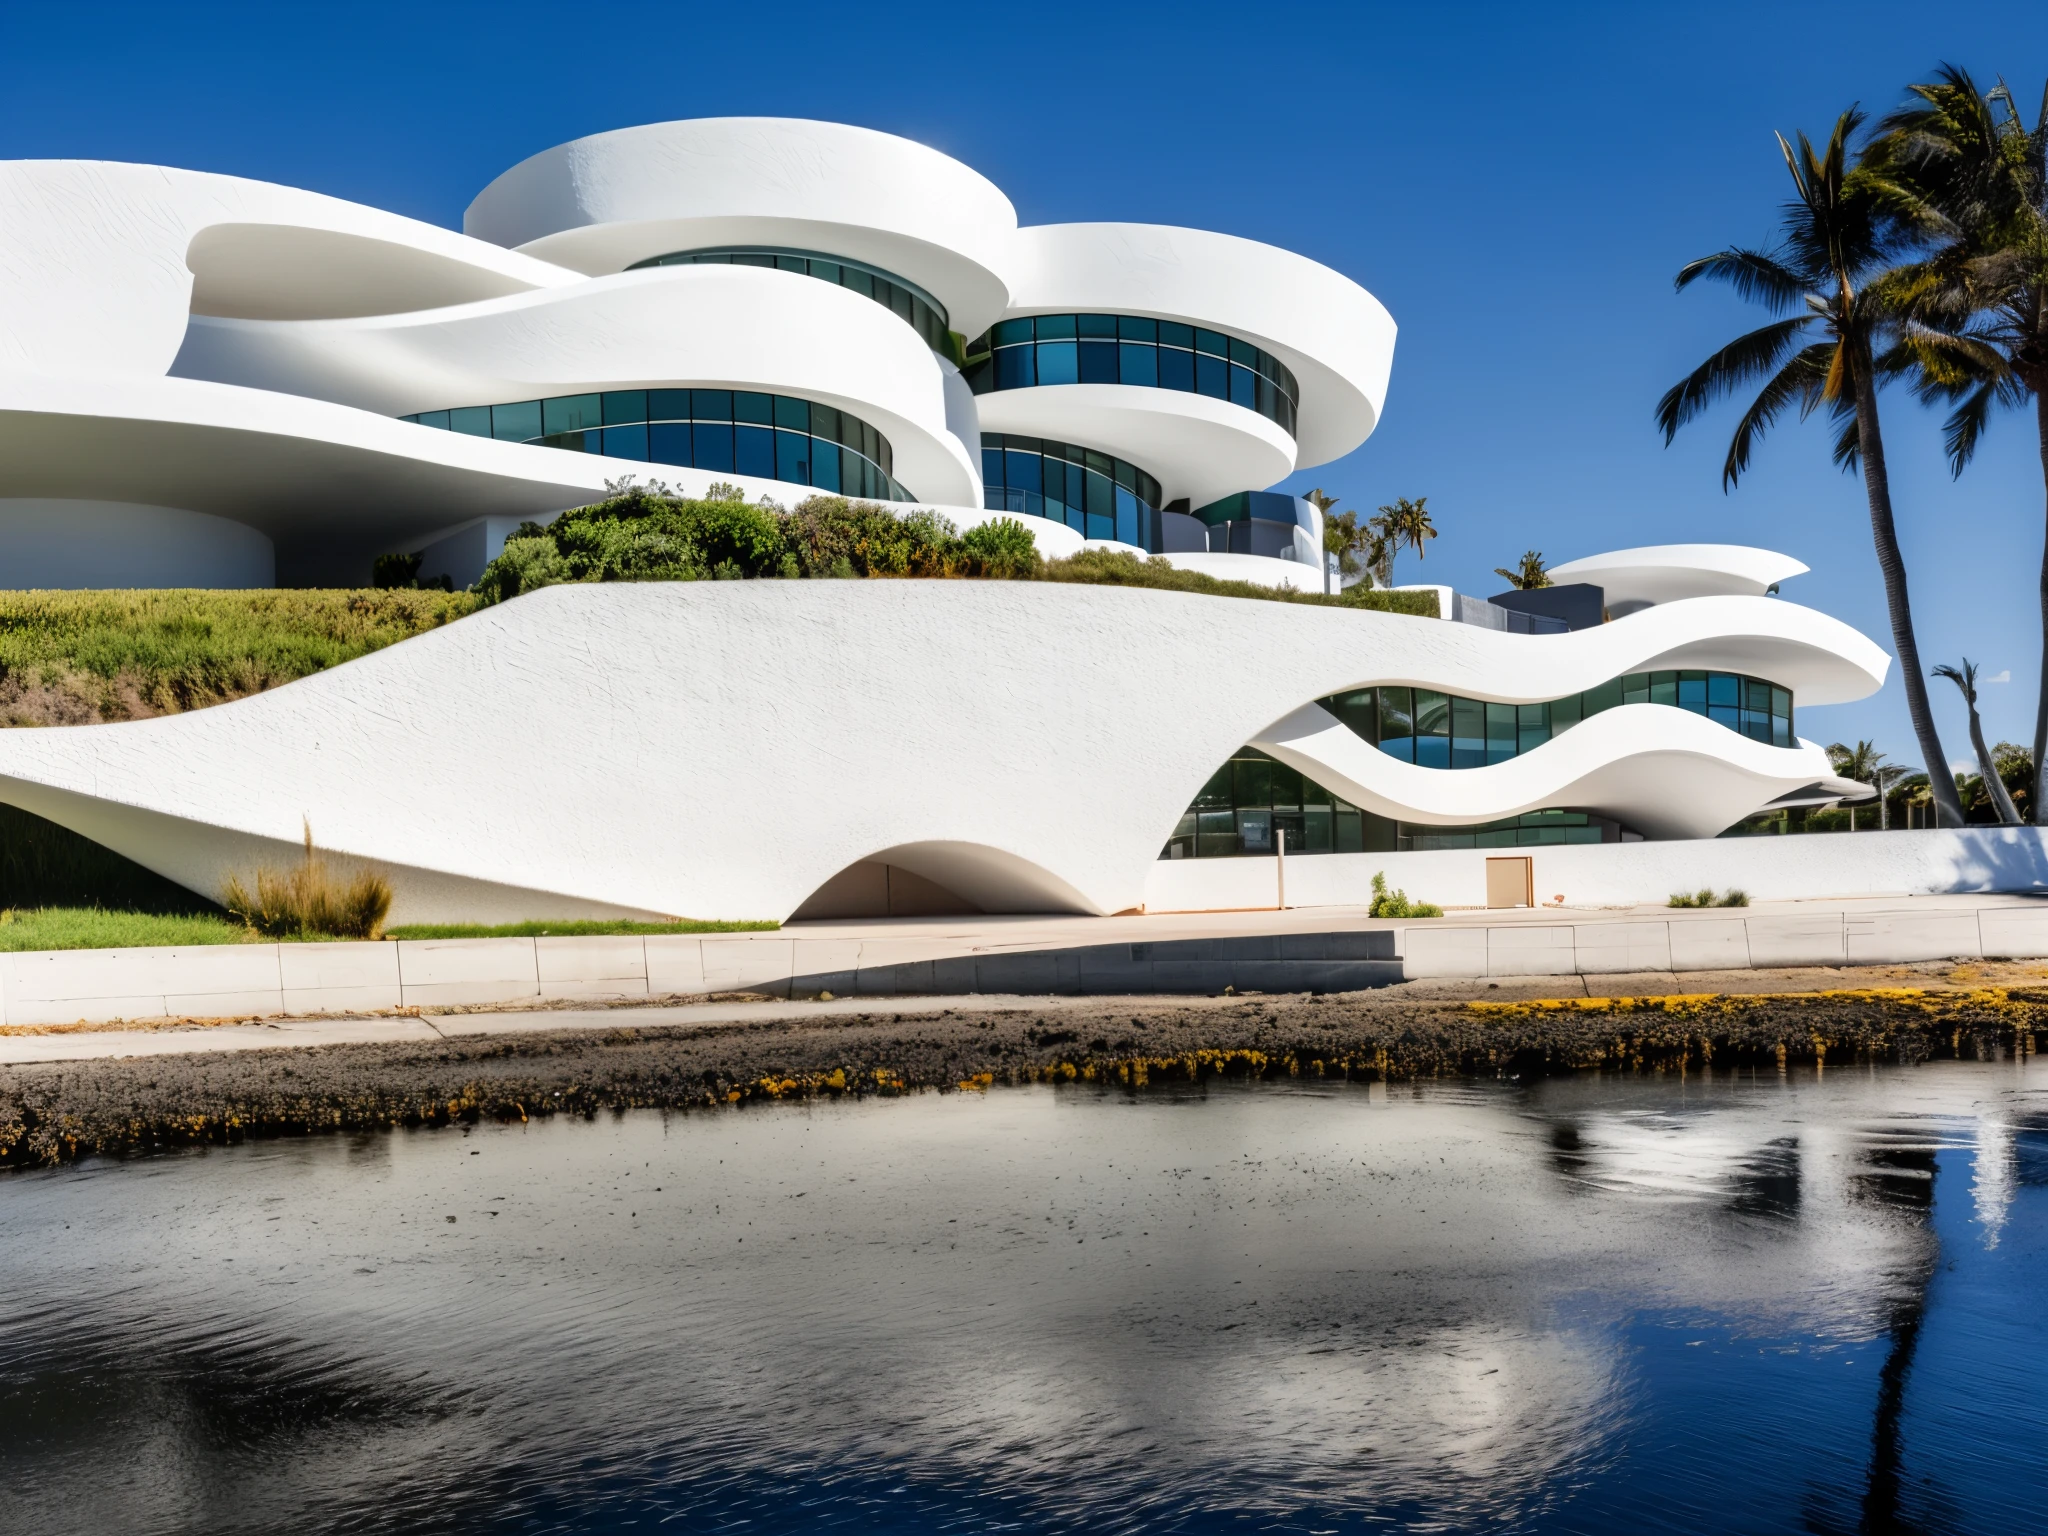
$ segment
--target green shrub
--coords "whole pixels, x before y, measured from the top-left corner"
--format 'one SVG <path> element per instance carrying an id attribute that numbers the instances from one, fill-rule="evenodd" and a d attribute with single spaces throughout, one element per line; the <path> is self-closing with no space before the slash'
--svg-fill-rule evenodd
<path id="1" fill-rule="evenodd" d="M 1384 872 L 1376 872 L 1372 880 L 1373 896 L 1370 909 L 1370 917 L 1396 919 L 1438 917 L 1443 915 L 1442 907 L 1433 904 L 1409 901 L 1403 890 L 1388 891 Z"/>
<path id="2" fill-rule="evenodd" d="M 238 876 L 230 876 L 223 891 L 222 905 L 253 931 L 269 938 L 298 938 L 316 936 L 363 939 L 378 939 L 393 899 L 389 880 L 378 871 L 360 868 L 347 875 L 336 875 L 316 851 L 310 827 L 306 825 L 303 861 L 289 870 L 259 869 L 253 877 L 253 889 Z"/>
<path id="3" fill-rule="evenodd" d="M 1739 888 L 1730 888 L 1718 898 L 1712 888 L 1703 888 L 1693 893 L 1675 892 L 1669 899 L 1668 906 L 1674 908 L 1746 907 L 1749 903 L 1749 896 Z"/>
<path id="4" fill-rule="evenodd" d="M 703 501 L 676 497 L 657 481 L 647 486 L 620 484 L 605 502 L 567 512 L 549 526 L 523 525 L 473 589 L 484 603 L 496 602 L 554 582 L 740 579 L 953 578 L 1038 579 L 1081 584 L 1125 586 L 1436 617 L 1439 603 L 1434 592 L 1390 592 L 1358 586 L 1338 595 L 1277 589 L 1176 568 L 1169 558 L 1093 549 L 1049 561 L 1040 556 L 1027 522 L 999 516 L 962 533 L 940 513 L 830 495 L 814 495 L 788 511 L 767 503 L 749 505 L 737 485 L 715 484 Z"/>

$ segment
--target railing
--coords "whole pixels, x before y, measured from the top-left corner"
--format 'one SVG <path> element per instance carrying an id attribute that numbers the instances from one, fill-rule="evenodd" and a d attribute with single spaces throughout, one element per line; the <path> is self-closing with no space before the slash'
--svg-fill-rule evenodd
<path id="1" fill-rule="evenodd" d="M 1452 603 L 1452 618 L 1458 622 L 1510 633 L 1535 635 L 1567 633 L 1569 629 L 1567 622 L 1560 618 L 1519 612 L 1497 606 L 1490 602 L 1455 592 Z"/>

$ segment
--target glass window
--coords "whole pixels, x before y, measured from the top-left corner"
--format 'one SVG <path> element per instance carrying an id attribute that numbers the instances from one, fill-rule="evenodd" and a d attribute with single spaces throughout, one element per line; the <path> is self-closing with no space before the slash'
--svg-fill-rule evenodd
<path id="1" fill-rule="evenodd" d="M 775 478 L 775 456 L 774 433 L 768 428 L 752 426 L 735 427 L 735 467 L 738 473 L 765 478 Z"/>
<path id="2" fill-rule="evenodd" d="M 1195 329 L 1195 350 L 1227 360 L 1229 349 L 1229 339 L 1220 333 L 1204 329 L 1199 328 Z"/>
<path id="3" fill-rule="evenodd" d="M 1677 707 L 1677 689 L 1676 674 L 1672 672 L 1659 672 L 1650 675 L 1648 703 Z"/>
<path id="4" fill-rule="evenodd" d="M 1228 363 L 1203 352 L 1196 355 L 1196 387 L 1198 393 L 1218 399 L 1228 399 Z"/>
<path id="5" fill-rule="evenodd" d="M 1192 350 L 1195 346 L 1194 327 L 1176 322 L 1159 321 L 1158 338 L 1161 344 Z"/>
<path id="6" fill-rule="evenodd" d="M 1085 489 L 1085 508 L 1087 515 L 1086 537 L 1093 539 L 1112 539 L 1115 535 L 1115 485 L 1107 476 L 1091 470 L 1086 476 Z"/>
<path id="7" fill-rule="evenodd" d="M 836 284 L 840 283 L 843 269 L 839 263 L 813 259 L 810 263 L 809 276 Z"/>
<path id="8" fill-rule="evenodd" d="M 1450 767 L 1450 740 L 1448 736 L 1420 735 L 1415 738 L 1415 760 L 1418 766 L 1446 769 Z"/>
<path id="9" fill-rule="evenodd" d="M 1517 705 L 1517 732 L 1518 752 L 1528 752 L 1546 743 L 1551 737 L 1548 706 L 1542 703 Z"/>
<path id="10" fill-rule="evenodd" d="M 656 423 L 648 427 L 649 457 L 654 462 L 686 466 L 702 464 L 692 454 L 691 427 L 686 423 Z M 728 463 L 719 467 L 730 469 L 732 465 Z"/>
<path id="11" fill-rule="evenodd" d="M 1678 706 L 1702 714 L 1706 706 L 1706 673 L 1686 671 L 1678 674 Z"/>
<path id="12" fill-rule="evenodd" d="M 1449 732 L 1449 695 L 1434 690 L 1416 689 L 1414 693 L 1415 734 L 1419 736 L 1447 736 Z"/>
<path id="13" fill-rule="evenodd" d="M 811 410 L 808 401 L 778 395 L 773 397 L 774 425 L 785 431 L 806 433 L 810 432 Z"/>
<path id="14" fill-rule="evenodd" d="M 842 450 L 836 444 L 824 439 L 812 438 L 811 483 L 822 490 L 837 493 L 842 490 L 841 459 Z"/>
<path id="15" fill-rule="evenodd" d="M 1121 384 L 1144 387 L 1157 387 L 1159 382 L 1158 369 L 1158 349 L 1153 346 L 1125 342 L 1120 346 L 1118 380 Z"/>
<path id="16" fill-rule="evenodd" d="M 840 285 L 871 299 L 875 297 L 875 278 L 872 274 L 864 270 L 848 266 L 841 269 Z"/>
<path id="17" fill-rule="evenodd" d="M 1000 348 L 1030 342 L 1033 338 L 1034 323 L 1030 318 L 1004 320 L 995 326 L 992 333 L 994 347 Z"/>
<path id="18" fill-rule="evenodd" d="M 1037 382 L 1041 385 L 1071 384 L 1080 382 L 1076 342 L 1065 341 L 1038 345 L 1037 350 Z M 1017 355 L 1024 356 L 1021 349 Z"/>
<path id="19" fill-rule="evenodd" d="M 1157 352 L 1158 381 L 1161 387 L 1193 393 L 1195 386 L 1195 356 L 1192 352 L 1162 347 Z"/>
<path id="20" fill-rule="evenodd" d="M 542 401 L 543 435 L 583 430 L 602 425 L 602 396 L 595 394 L 573 396 L 550 398 Z"/>
<path id="21" fill-rule="evenodd" d="M 643 423 L 633 425 L 609 427 L 604 430 L 603 453 L 609 457 L 646 461 L 649 456 L 648 427 Z"/>
<path id="22" fill-rule="evenodd" d="M 1054 340 L 1070 340 L 1076 337 L 1076 317 L 1070 314 L 1041 316 L 1036 318 L 1036 336 L 1039 341 Z"/>
<path id="23" fill-rule="evenodd" d="M 1041 469 L 1042 461 L 1038 455 L 1013 451 L 1005 453 L 1005 472 L 1001 481 L 1008 487 L 1037 491 L 1041 489 Z"/>
<path id="24" fill-rule="evenodd" d="M 630 424 L 648 421 L 646 391 L 607 392 L 602 398 L 602 415 L 606 425 Z"/>
<path id="25" fill-rule="evenodd" d="M 422 412 L 416 419 L 419 424 L 447 431 L 451 427 L 450 412 L 446 411 Z"/>
<path id="26" fill-rule="evenodd" d="M 1256 409 L 1257 401 L 1256 376 L 1252 371 L 1241 366 L 1232 365 L 1229 372 L 1229 399 L 1235 404 L 1247 409 Z"/>
<path id="27" fill-rule="evenodd" d="M 652 421 L 687 420 L 691 413 L 691 390 L 651 390 L 646 392 L 646 419 Z"/>
<path id="28" fill-rule="evenodd" d="M 1228 357 L 1234 363 L 1255 371 L 1260 351 L 1248 343 L 1230 337 L 1228 344 Z"/>
<path id="29" fill-rule="evenodd" d="M 835 443 L 840 442 L 840 413 L 836 408 L 811 402 L 809 406 L 808 429 L 811 435 L 824 438 Z"/>
<path id="30" fill-rule="evenodd" d="M 737 472 L 734 427 L 727 422 L 700 422 L 694 426 L 694 456 L 691 462 L 700 468 L 730 472 Z"/>
<path id="31" fill-rule="evenodd" d="M 1117 317 L 1110 315 L 1084 314 L 1076 317 L 1078 334 L 1084 338 L 1105 338 L 1114 339 L 1117 335 Z"/>
<path id="32" fill-rule="evenodd" d="M 780 270 L 804 275 L 808 275 L 809 263 L 803 257 L 779 255 L 775 259 L 775 266 Z"/>
<path id="33" fill-rule="evenodd" d="M 999 486 L 1005 483 L 1004 456 L 1000 448 L 984 446 L 982 453 L 983 475 L 985 486 Z"/>
<path id="34" fill-rule="evenodd" d="M 734 392 L 733 397 L 734 418 L 736 422 L 772 426 L 774 417 L 773 397 L 764 393 Z"/>
<path id="35" fill-rule="evenodd" d="M 1094 341 L 1084 341 L 1079 344 L 1079 370 L 1080 382 L 1086 384 L 1114 384 L 1118 382 L 1118 347 L 1113 343 Z"/>
<path id="36" fill-rule="evenodd" d="M 1019 346 L 1000 350 L 995 353 L 995 387 L 999 390 L 1028 387 L 1036 385 L 1036 376 L 1033 364 L 1033 348 Z"/>
<path id="37" fill-rule="evenodd" d="M 1115 492 L 1116 514 L 1116 538 L 1125 544 L 1139 545 L 1141 540 L 1139 529 L 1139 509 L 1135 494 L 1119 486 Z"/>
<path id="38" fill-rule="evenodd" d="M 1708 703 L 1715 706 L 1740 707 L 1740 678 L 1733 674 L 1713 673 L 1707 675 Z"/>
<path id="39" fill-rule="evenodd" d="M 1582 695 L 1571 695 L 1551 702 L 1548 706 L 1550 721 L 1550 733 L 1553 738 L 1578 723 L 1581 717 Z"/>
<path id="40" fill-rule="evenodd" d="M 1158 323 L 1151 319 L 1125 316 L 1118 319 L 1118 335 L 1124 341 L 1152 343 L 1158 340 Z"/>
<path id="41" fill-rule="evenodd" d="M 1740 731 L 1740 711 L 1738 707 L 1730 705 L 1710 705 L 1707 712 L 1709 717 L 1716 723 Z"/>
<path id="42" fill-rule="evenodd" d="M 492 436 L 500 440 L 525 441 L 541 436 L 541 403 L 536 400 L 491 407 Z"/>
<path id="43" fill-rule="evenodd" d="M 1452 765 L 1459 768 L 1484 766 L 1487 760 L 1488 748 L 1486 707 L 1483 702 L 1455 697 L 1451 702 Z"/>

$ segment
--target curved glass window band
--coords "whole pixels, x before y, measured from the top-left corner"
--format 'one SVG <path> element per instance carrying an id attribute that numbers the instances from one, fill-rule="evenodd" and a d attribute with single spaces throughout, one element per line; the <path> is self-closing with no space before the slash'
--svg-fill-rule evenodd
<path id="1" fill-rule="evenodd" d="M 883 434 L 848 412 L 795 397 L 734 390 L 652 389 L 604 392 L 421 413 L 400 418 L 424 426 L 578 452 L 779 480 L 864 499 L 909 502 L 918 498 L 892 478 L 893 450 Z"/>
<path id="2" fill-rule="evenodd" d="M 1081 314 L 1025 316 L 1000 322 L 968 346 L 966 376 L 974 394 L 1060 384 L 1114 384 L 1171 389 L 1211 396 L 1255 411 L 1295 435 L 1300 391 L 1294 375 L 1278 358 L 1247 342 L 1204 328 L 1140 317 Z"/>
<path id="3" fill-rule="evenodd" d="M 1395 758 L 1428 767 L 1460 769 L 1487 766 L 1535 749 L 1589 716 L 1624 704 L 1661 703 L 1699 714 L 1768 746 L 1795 747 L 1792 692 L 1765 680 L 1734 674 L 1700 671 L 1661 671 L 1625 675 L 1584 693 L 1537 704 L 1506 704 L 1467 699 L 1421 688 L 1385 687 L 1354 690 L 1316 700 L 1354 733 Z"/>
<path id="4" fill-rule="evenodd" d="M 1373 853 L 1454 848 L 1508 848 L 1618 842 L 1635 837 L 1611 818 L 1575 809 L 1543 809 L 1503 820 L 1463 826 L 1440 826 L 1396 821 L 1348 803 L 1303 774 L 1253 748 L 1243 748 L 1214 774 L 1182 817 L 1160 855 L 1161 859 L 1273 856 L 1283 836 L 1287 854 Z"/>
<path id="5" fill-rule="evenodd" d="M 984 508 L 1046 518 L 1066 525 L 1088 539 L 1117 540 L 1157 554 L 1163 545 L 1160 517 L 1161 486 L 1156 478 L 1128 462 L 1078 445 L 1012 434 L 982 434 Z"/>
<path id="6" fill-rule="evenodd" d="M 664 254 L 631 264 L 627 271 L 664 266 L 702 264 L 738 265 L 787 271 L 834 283 L 869 297 L 906 321 L 933 350 L 951 358 L 948 313 L 944 305 L 922 288 L 882 269 L 825 253 L 773 247 L 721 247 Z"/>

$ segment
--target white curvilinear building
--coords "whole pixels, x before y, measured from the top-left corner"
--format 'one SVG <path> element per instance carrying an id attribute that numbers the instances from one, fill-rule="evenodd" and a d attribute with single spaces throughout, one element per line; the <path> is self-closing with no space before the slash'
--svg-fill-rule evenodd
<path id="1" fill-rule="evenodd" d="M 0 582 L 20 587 L 355 585 L 382 552 L 420 552 L 426 574 L 471 581 L 516 525 L 591 501 L 628 473 L 697 493 L 719 480 L 786 503 L 818 491 L 937 508 L 960 525 L 1014 514 L 1052 555 L 1090 544 L 1131 549 L 1219 575 L 1324 590 L 1317 509 L 1265 487 L 1359 447 L 1376 427 L 1392 365 L 1394 321 L 1357 283 L 1302 256 L 1221 233 L 1123 223 L 1023 227 L 998 187 L 935 150 L 858 127 L 775 119 L 707 119 L 616 130 L 534 155 L 482 190 L 457 233 L 332 198 L 225 176 L 91 161 L 0 163 Z M 1556 569 L 1557 588 L 1481 601 L 1439 588 L 1439 618 L 1037 582 L 771 582 L 549 588 L 274 693 L 163 721 L 0 733 L 0 794 L 211 896 L 230 872 L 286 853 L 309 822 L 322 846 L 391 871 L 401 918 L 643 913 L 748 918 L 955 910 L 1099 912 L 1242 903 L 1251 859 L 1323 854 L 1322 899 L 1357 899 L 1389 856 L 1705 837 L 1764 807 L 1858 794 L 1795 729 L 1795 706 L 1854 700 L 1880 687 L 1889 659 L 1848 626 L 1774 595 L 1804 565 L 1758 549 L 1678 544 L 1596 556 Z"/>

